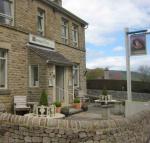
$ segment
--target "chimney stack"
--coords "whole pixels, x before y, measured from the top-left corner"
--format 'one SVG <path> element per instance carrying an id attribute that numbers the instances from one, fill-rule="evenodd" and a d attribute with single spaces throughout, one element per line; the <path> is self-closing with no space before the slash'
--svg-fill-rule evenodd
<path id="1" fill-rule="evenodd" d="M 104 79 L 110 79 L 109 70 L 110 69 L 106 68 L 104 70 Z"/>
<path id="2" fill-rule="evenodd" d="M 60 6 L 62 6 L 62 0 L 50 0 L 53 2 L 59 5 Z"/>

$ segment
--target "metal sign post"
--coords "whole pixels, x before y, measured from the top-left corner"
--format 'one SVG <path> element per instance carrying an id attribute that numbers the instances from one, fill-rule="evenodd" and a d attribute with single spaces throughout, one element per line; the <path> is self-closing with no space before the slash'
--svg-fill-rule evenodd
<path id="1" fill-rule="evenodd" d="M 127 100 L 132 101 L 132 97 L 131 84 L 131 78 L 130 63 L 130 51 L 129 42 L 128 31 L 129 33 L 128 28 L 125 28 L 125 41 L 126 55 L 126 63 L 127 77 Z"/>
<path id="2" fill-rule="evenodd" d="M 125 28 L 125 41 L 126 55 L 126 64 L 127 78 L 127 99 L 128 101 L 132 101 L 132 90 L 131 86 L 132 88 L 131 83 L 131 77 L 130 64 L 130 60 L 131 50 L 129 44 L 129 35 L 137 34 L 141 33 L 146 34 L 150 34 L 150 29 L 146 30 L 135 31 L 129 32 L 129 29 L 127 28 Z"/>
<path id="3" fill-rule="evenodd" d="M 138 107 L 138 110 L 136 104 L 132 102 L 132 92 L 131 79 L 130 62 L 130 56 L 139 55 L 147 54 L 146 53 L 146 34 L 150 34 L 150 30 L 144 30 L 134 31 L 130 32 L 128 28 L 125 28 L 125 40 L 126 56 L 126 63 L 127 79 L 127 99 L 125 103 L 126 104 L 125 109 L 125 117 L 129 117 L 134 114 L 140 111 L 142 111 L 143 108 L 148 108 L 145 105 L 141 104 L 141 107 Z"/>

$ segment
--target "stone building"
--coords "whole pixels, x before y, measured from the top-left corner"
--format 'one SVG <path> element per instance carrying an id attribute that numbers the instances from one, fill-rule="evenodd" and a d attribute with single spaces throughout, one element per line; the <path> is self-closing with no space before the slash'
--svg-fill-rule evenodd
<path id="1" fill-rule="evenodd" d="M 42 90 L 46 90 L 49 98 L 49 102 L 53 102 L 59 99 L 64 105 L 72 103 L 74 96 L 74 91 L 77 90 L 81 93 L 86 94 L 86 82 L 85 73 L 86 69 L 85 52 L 85 30 L 87 26 L 86 22 L 75 15 L 71 13 L 62 7 L 62 0 L 0 0 L 0 102 L 4 102 L 9 112 L 13 104 L 13 96 L 27 96 L 29 101 L 39 101 L 40 95 Z"/>

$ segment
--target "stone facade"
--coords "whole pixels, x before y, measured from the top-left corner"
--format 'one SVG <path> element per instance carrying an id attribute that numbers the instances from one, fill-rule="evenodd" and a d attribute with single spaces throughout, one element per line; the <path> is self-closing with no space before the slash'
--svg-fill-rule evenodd
<path id="1" fill-rule="evenodd" d="M 28 96 L 28 99 L 32 101 L 39 101 L 39 97 L 43 89 L 45 89 L 52 100 L 55 100 L 55 91 L 54 87 L 49 87 L 48 82 L 49 74 L 53 71 L 55 75 L 55 68 L 56 64 L 47 64 L 45 60 L 35 53 L 30 51 L 29 47 L 27 45 L 29 42 L 29 32 L 37 36 L 37 12 L 38 8 L 44 10 L 45 14 L 45 30 L 44 28 L 45 33 L 42 38 L 46 38 L 46 39 L 55 41 L 55 50 L 64 56 L 72 62 L 79 64 L 80 68 L 80 74 L 79 80 L 80 78 L 80 84 L 79 89 L 86 93 L 86 80 L 84 74 L 86 69 L 85 58 L 85 26 L 88 24 L 81 19 L 67 11 L 60 6 L 52 2 L 48 2 L 47 0 L 13 0 L 14 8 L 14 25 L 12 26 L 0 23 L 0 48 L 8 49 L 8 70 L 7 68 L 8 74 L 7 80 L 8 88 L 6 89 L 0 89 L 0 99 L 6 106 L 9 112 L 11 108 L 13 101 L 13 96 L 20 95 L 24 96 Z M 39 75 L 40 88 L 29 88 L 29 64 L 40 64 Z M 74 87 L 68 85 L 68 82 L 72 80 L 73 75 L 72 74 L 72 67 L 66 66 L 66 75 L 68 75 L 66 79 L 66 90 L 69 96 L 67 100 L 72 102 L 73 98 L 74 97 L 70 97 L 74 94 Z M 64 18 L 68 20 L 69 27 L 68 44 L 66 45 L 62 43 L 61 36 L 61 19 Z M 72 42 L 72 24 L 76 24 L 78 27 L 79 45 L 77 48 L 73 47 Z"/>
<path id="2" fill-rule="evenodd" d="M 0 135 L 2 135 L 5 143 L 61 143 L 147 143 L 150 139 L 150 111 L 144 111 L 137 114 L 130 118 L 126 119 L 107 120 L 105 121 L 103 120 L 99 121 L 97 120 L 93 122 L 89 121 L 62 120 L 49 120 L 45 118 L 34 117 L 30 117 L 16 116 L 10 114 L 4 113 L 6 114 L 0 114 Z"/>

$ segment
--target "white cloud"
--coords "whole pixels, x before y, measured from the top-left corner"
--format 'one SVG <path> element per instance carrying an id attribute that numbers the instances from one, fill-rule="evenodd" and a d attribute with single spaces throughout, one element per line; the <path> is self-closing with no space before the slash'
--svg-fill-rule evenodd
<path id="1" fill-rule="evenodd" d="M 99 67 L 103 68 L 108 67 L 109 69 L 118 70 L 125 70 L 126 68 L 126 60 L 124 56 L 112 56 L 108 57 L 104 57 L 98 58 L 94 60 L 92 60 L 89 62 L 87 62 L 87 68 L 94 68 Z M 148 56 L 137 56 L 131 57 L 131 70 L 133 71 L 137 70 L 139 66 L 144 65 L 142 64 L 149 66 L 150 60 L 150 55 L 146 55 Z"/>
<path id="2" fill-rule="evenodd" d="M 149 14 L 150 10 L 150 1 L 148 0 L 115 0 L 117 1 L 111 0 L 63 0 L 64 4 L 63 3 L 64 7 L 71 11 L 88 22 L 89 22 L 89 28 L 87 29 L 86 38 L 88 43 L 91 43 L 97 45 L 102 45 L 109 44 L 115 41 L 115 38 L 110 35 L 114 34 L 119 31 L 123 30 L 124 27 L 140 27 L 147 26 L 150 22 Z"/>
<path id="3" fill-rule="evenodd" d="M 131 57 L 131 67 L 133 70 L 137 70 L 139 66 L 145 65 L 150 66 L 149 62 L 150 64 L 150 55 L 145 55 L 143 56 L 137 56 Z"/>
<path id="4" fill-rule="evenodd" d="M 87 68 L 93 68 L 91 69 L 98 67 L 104 68 L 108 67 L 110 69 L 116 69 L 114 70 L 121 69 L 125 69 L 125 57 L 121 56 L 115 56 L 117 57 L 111 56 L 113 57 L 105 57 L 97 58 L 96 60 L 92 60 L 89 62 L 87 62 Z"/>
<path id="5" fill-rule="evenodd" d="M 113 51 L 115 52 L 119 52 L 124 50 L 124 47 L 120 46 L 118 46 L 114 48 Z"/>

